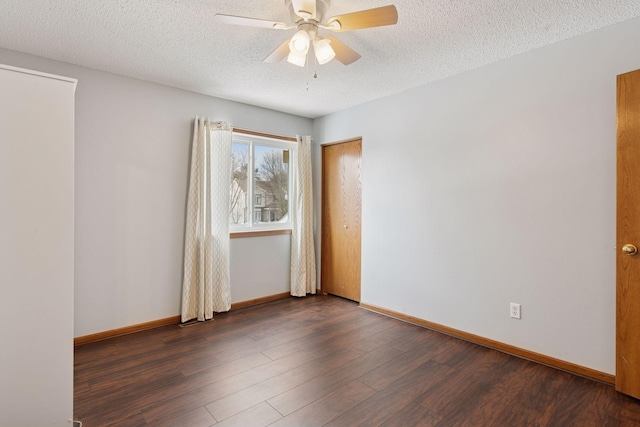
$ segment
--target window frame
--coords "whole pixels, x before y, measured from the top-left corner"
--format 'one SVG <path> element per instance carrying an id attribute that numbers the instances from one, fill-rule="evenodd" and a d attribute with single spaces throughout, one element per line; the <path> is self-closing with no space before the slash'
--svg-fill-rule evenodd
<path id="1" fill-rule="evenodd" d="M 252 214 L 247 215 L 248 222 L 243 224 L 233 224 L 229 221 L 229 229 L 232 234 L 272 231 L 291 231 L 292 227 L 291 218 L 291 211 L 294 205 L 294 196 L 292 191 L 293 185 L 293 161 L 298 158 L 295 154 L 298 144 L 290 139 L 283 139 L 239 131 L 232 131 L 232 143 L 238 143 L 247 144 L 249 153 L 247 173 L 247 211 Z M 288 189 L 287 193 L 288 201 L 287 222 L 279 222 L 257 223 L 254 219 L 256 205 L 254 188 L 255 182 L 255 145 L 272 148 L 280 149 L 289 151 L 289 158 Z"/>

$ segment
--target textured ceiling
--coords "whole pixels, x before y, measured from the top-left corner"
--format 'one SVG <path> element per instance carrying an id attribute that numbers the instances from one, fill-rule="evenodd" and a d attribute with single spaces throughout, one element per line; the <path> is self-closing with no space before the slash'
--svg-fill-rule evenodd
<path id="1" fill-rule="evenodd" d="M 360 60 L 347 67 L 336 61 L 317 67 L 318 79 L 311 78 L 314 69 L 304 69 L 285 63 L 263 64 L 262 60 L 294 32 L 216 24 L 213 15 L 220 13 L 289 22 L 289 16 L 282 0 L 0 0 L 0 47 L 189 90 L 313 118 L 456 74 L 515 55 L 635 17 L 640 16 L 640 0 L 333 0 L 326 15 L 332 16 L 390 4 L 396 4 L 399 16 L 398 25 L 333 34 L 363 56 Z"/>

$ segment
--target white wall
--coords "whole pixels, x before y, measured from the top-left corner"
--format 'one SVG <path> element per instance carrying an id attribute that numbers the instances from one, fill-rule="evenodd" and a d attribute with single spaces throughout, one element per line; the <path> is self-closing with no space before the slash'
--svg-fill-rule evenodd
<path id="1" fill-rule="evenodd" d="M 79 79 L 76 97 L 75 307 L 75 337 L 178 315 L 180 306 L 184 225 L 189 156 L 194 116 L 198 115 L 229 121 L 233 126 L 281 135 L 311 134 L 312 120 L 89 69 L 0 49 L 0 63 L 68 76 Z M 288 243 L 283 236 L 247 238 L 232 242 L 232 301 L 236 302 L 288 291 Z M 270 271 L 273 281 L 262 275 L 261 264 L 236 252 L 249 250 L 255 254 L 268 254 L 276 266 Z M 262 276 L 260 284 L 250 281 Z"/>
<path id="2" fill-rule="evenodd" d="M 232 296 L 233 302 L 253 300 L 261 296 L 273 295 L 290 291 L 290 261 L 289 257 L 290 249 L 291 235 L 277 235 L 275 236 L 267 236 L 247 238 L 237 238 L 231 240 L 231 275 L 233 283 Z"/>
<path id="3" fill-rule="evenodd" d="M 314 122 L 316 206 L 320 206 L 320 144 L 358 136 L 363 136 L 362 301 L 612 374 L 615 354 L 615 113 L 616 75 L 640 68 L 640 52 L 635 41 L 640 39 L 640 18 L 621 24 L 528 53 L 483 68 L 321 118 Z M 509 302 L 522 303 L 522 320 L 509 319 Z"/>

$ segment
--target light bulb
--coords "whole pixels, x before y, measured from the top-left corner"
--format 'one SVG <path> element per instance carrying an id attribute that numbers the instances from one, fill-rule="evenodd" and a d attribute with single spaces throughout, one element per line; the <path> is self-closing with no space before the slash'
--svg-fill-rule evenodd
<path id="1" fill-rule="evenodd" d="M 306 55 L 308 51 L 310 42 L 309 34 L 305 30 L 300 30 L 295 33 L 291 40 L 289 44 L 290 51 L 298 54 L 302 54 Z"/>
<path id="2" fill-rule="evenodd" d="M 335 56 L 335 52 L 330 44 L 330 40 L 326 39 L 316 39 L 314 42 L 314 48 L 315 54 L 319 64 L 324 64 L 332 60 Z"/>

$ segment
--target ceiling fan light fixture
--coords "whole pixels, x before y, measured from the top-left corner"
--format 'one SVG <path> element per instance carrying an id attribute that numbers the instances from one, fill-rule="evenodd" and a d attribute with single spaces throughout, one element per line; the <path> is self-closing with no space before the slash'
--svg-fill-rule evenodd
<path id="1" fill-rule="evenodd" d="M 300 54 L 293 51 L 290 51 L 290 52 L 287 58 L 287 62 L 300 67 L 304 67 L 305 66 L 306 58 L 306 54 Z"/>
<path id="2" fill-rule="evenodd" d="M 323 38 L 319 38 L 314 41 L 314 49 L 316 58 L 319 64 L 323 65 L 327 63 L 333 59 L 336 54 L 333 48 L 332 48 L 329 40 Z"/>
<path id="3" fill-rule="evenodd" d="M 308 33 L 304 30 L 300 30 L 295 33 L 291 40 L 289 44 L 290 50 L 293 53 L 304 55 L 306 55 L 308 51 L 310 42 L 310 38 Z"/>
<path id="4" fill-rule="evenodd" d="M 287 30 L 296 28 L 297 31 L 292 38 L 282 42 L 276 49 L 263 60 L 264 64 L 280 62 L 286 57 L 288 62 L 302 67 L 308 65 L 308 59 L 313 59 L 315 64 L 325 64 L 335 59 L 345 65 L 349 65 L 361 58 L 359 54 L 336 38 L 328 35 L 320 38 L 319 29 L 338 32 L 364 29 L 398 24 L 398 12 L 394 4 L 335 16 L 325 19 L 331 0 L 283 0 L 289 16 L 289 24 L 277 21 L 231 15 L 215 14 L 216 21 L 225 24 L 241 25 L 279 30 Z M 311 42 L 313 43 L 314 57 L 310 57 Z"/>

